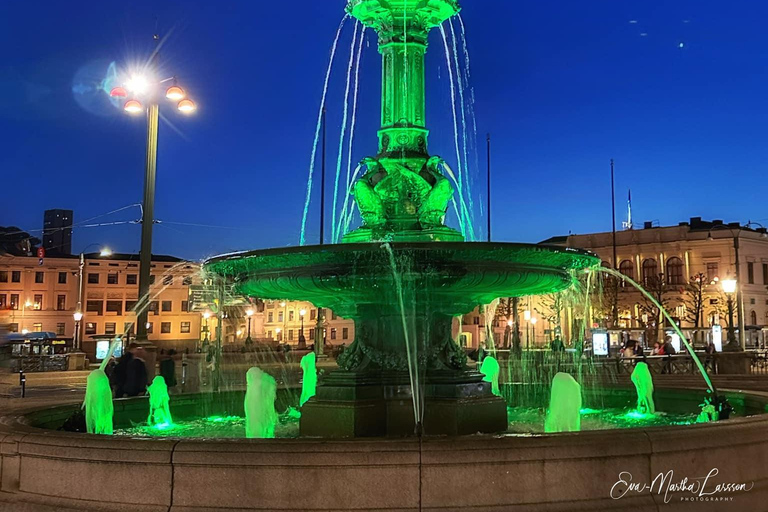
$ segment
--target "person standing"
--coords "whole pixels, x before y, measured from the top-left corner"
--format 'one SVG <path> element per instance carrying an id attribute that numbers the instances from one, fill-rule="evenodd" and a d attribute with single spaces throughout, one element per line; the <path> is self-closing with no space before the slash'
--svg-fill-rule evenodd
<path id="1" fill-rule="evenodd" d="M 128 350 L 132 355 L 126 369 L 126 377 L 124 391 L 126 396 L 131 397 L 143 395 L 146 391 L 148 383 L 148 374 L 145 360 L 146 356 L 146 352 L 144 348 L 136 343 L 131 343 Z"/>
<path id="2" fill-rule="evenodd" d="M 167 354 L 161 353 L 161 356 L 159 364 L 159 370 L 160 374 L 164 379 L 169 391 L 176 386 L 177 382 L 175 372 L 175 363 L 174 358 L 176 351 L 172 348 Z"/>

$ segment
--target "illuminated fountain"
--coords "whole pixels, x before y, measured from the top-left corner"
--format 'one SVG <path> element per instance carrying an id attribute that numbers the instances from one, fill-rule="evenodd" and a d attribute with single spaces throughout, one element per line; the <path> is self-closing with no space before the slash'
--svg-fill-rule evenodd
<path id="1" fill-rule="evenodd" d="M 558 292 L 572 284 L 572 271 L 596 265 L 600 260 L 586 253 L 562 248 L 509 244 L 464 242 L 462 234 L 443 223 L 455 190 L 441 170 L 442 158 L 429 155 L 425 111 L 424 62 L 429 31 L 460 11 L 456 0 L 350 0 L 346 12 L 377 32 L 383 65 L 382 108 L 378 155 L 363 159 L 366 171 L 353 187 L 363 226 L 344 235 L 342 244 L 256 251 L 214 258 L 206 263 L 205 270 L 233 282 L 236 292 L 261 299 L 306 300 L 355 321 L 356 339 L 339 359 L 340 370 L 330 374 L 302 409 L 301 434 L 310 436 L 341 437 L 404 435 L 422 431 L 429 434 L 464 434 L 505 431 L 507 423 L 505 404 L 479 372 L 467 368 L 465 354 L 451 338 L 452 319 L 496 298 Z"/>

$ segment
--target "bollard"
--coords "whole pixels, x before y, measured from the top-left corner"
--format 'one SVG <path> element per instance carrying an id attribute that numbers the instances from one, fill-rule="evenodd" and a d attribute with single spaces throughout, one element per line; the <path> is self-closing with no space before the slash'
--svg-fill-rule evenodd
<path id="1" fill-rule="evenodd" d="M 21 387 L 21 398 L 25 398 L 26 392 L 26 376 L 23 370 L 19 370 L 19 383 Z"/>
<path id="2" fill-rule="evenodd" d="M 182 372 L 181 379 L 182 393 L 184 390 L 186 381 L 187 371 L 187 367 L 188 363 L 186 359 L 186 355 L 183 356 L 182 365 Z"/>

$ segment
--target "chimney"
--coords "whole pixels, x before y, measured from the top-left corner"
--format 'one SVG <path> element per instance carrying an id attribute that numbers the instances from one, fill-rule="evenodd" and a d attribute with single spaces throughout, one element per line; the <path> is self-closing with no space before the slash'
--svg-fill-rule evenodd
<path id="1" fill-rule="evenodd" d="M 651 221 L 645 221 L 644 224 L 644 229 L 652 229 L 653 226 L 653 222 Z"/>

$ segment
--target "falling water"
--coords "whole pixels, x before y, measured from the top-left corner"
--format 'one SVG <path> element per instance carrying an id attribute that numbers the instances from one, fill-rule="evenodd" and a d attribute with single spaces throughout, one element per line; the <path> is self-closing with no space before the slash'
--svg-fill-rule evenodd
<path id="1" fill-rule="evenodd" d="M 277 386 L 274 378 L 257 367 L 253 367 L 246 373 L 246 380 L 247 388 L 244 402 L 246 435 L 247 438 L 275 438 L 275 429 L 278 419 L 275 407 L 276 392 Z"/>
<path id="2" fill-rule="evenodd" d="M 150 426 L 161 427 L 169 426 L 173 424 L 170 408 L 170 399 L 167 386 L 164 377 L 158 375 L 153 380 L 152 384 L 146 389 L 149 396 L 149 413 L 147 422 Z"/>
<path id="3" fill-rule="evenodd" d="M 336 172 L 334 180 L 332 209 L 331 230 L 331 239 L 333 243 L 337 243 L 337 228 L 336 221 L 339 183 L 344 154 L 344 144 L 346 135 L 349 116 L 349 100 L 355 57 L 355 51 L 360 23 L 356 21 L 349 54 L 349 59 L 347 68 L 346 81 L 343 105 L 344 105 L 337 158 Z"/>
<path id="4" fill-rule="evenodd" d="M 468 155 L 467 125 L 466 114 L 467 109 L 465 99 L 465 82 L 459 61 L 455 31 L 453 25 L 452 20 L 448 20 L 448 26 L 450 27 L 451 37 L 452 52 L 456 73 L 456 80 L 458 87 L 459 98 L 461 117 L 461 125 L 462 153 L 464 165 L 464 173 L 463 171 L 464 182 L 463 186 L 470 201 L 472 196 L 471 194 L 470 177 Z"/>
<path id="5" fill-rule="evenodd" d="M 456 87 L 454 79 L 454 74 L 453 65 L 451 57 L 446 33 L 442 24 L 439 28 L 442 37 L 446 59 L 446 61 L 449 77 L 451 97 L 451 103 L 453 120 L 454 140 L 456 157 L 457 161 L 459 178 L 461 178 L 463 171 L 463 160 L 461 154 L 459 142 L 460 138 L 459 133 L 459 123 L 456 108 Z M 457 193 L 463 200 L 463 182 L 458 179 L 457 186 Z"/>
<path id="6" fill-rule="evenodd" d="M 687 339 L 683 334 L 679 327 L 666 310 L 656 299 L 634 280 L 613 269 L 602 267 L 595 267 L 595 271 L 601 272 L 612 276 L 630 284 L 642 294 L 658 308 L 676 332 L 685 346 L 688 352 L 697 366 L 709 389 L 715 395 L 717 395 L 716 390 L 712 383 L 710 378 L 697 355 Z"/>
<path id="7" fill-rule="evenodd" d="M 315 352 L 311 352 L 302 357 L 300 364 L 302 372 L 302 388 L 299 405 L 302 406 L 311 398 L 316 395 L 317 379 L 316 356 Z"/>
<path id="8" fill-rule="evenodd" d="M 637 391 L 637 411 L 642 414 L 655 414 L 655 406 L 653 396 L 654 387 L 652 377 L 647 364 L 639 361 L 632 372 L 631 379 Z"/>
<path id="9" fill-rule="evenodd" d="M 496 349 L 493 329 L 493 325 L 496 318 L 496 314 L 500 299 L 496 298 L 491 304 L 483 306 L 486 331 L 486 344 L 487 348 L 492 355 L 496 355 Z"/>
<path id="10" fill-rule="evenodd" d="M 475 170 L 479 168 L 477 145 L 477 125 L 475 107 L 475 96 L 474 89 L 471 84 L 471 76 L 470 55 L 468 50 L 465 26 L 460 13 L 457 17 L 460 25 L 462 46 L 464 57 L 464 70 L 465 86 L 469 92 L 468 111 L 468 115 L 472 125 L 472 135 L 470 139 L 470 150 L 473 154 Z M 471 190 L 468 190 L 470 201 L 470 207 L 472 207 L 472 197 Z M 483 202 L 480 200 L 480 213 L 483 214 Z"/>
<path id="11" fill-rule="evenodd" d="M 446 162 L 442 162 L 442 166 L 448 176 L 456 186 L 461 209 L 460 214 L 457 210 L 457 215 L 462 235 L 469 241 L 474 241 L 475 239 L 474 229 L 469 211 L 468 210 L 464 196 L 461 192 L 460 176 L 457 177 L 453 170 Z M 455 201 L 453 202 L 454 209 L 456 209 Z"/>
<path id="12" fill-rule="evenodd" d="M 552 383 L 551 396 L 545 422 L 545 432 L 549 433 L 564 432 L 578 432 L 581 428 L 581 422 L 580 413 L 582 406 L 582 400 L 581 387 L 571 375 L 564 373 L 558 373 L 554 378 Z"/>
<path id="13" fill-rule="evenodd" d="M 300 245 L 305 245 L 306 239 L 306 227 L 313 183 L 313 176 L 317 153 L 317 148 L 320 136 L 323 113 L 325 109 L 328 87 L 338 43 L 345 22 L 349 16 L 345 15 L 339 25 L 332 47 L 328 66 L 325 77 L 321 102 L 318 114 L 312 152 L 311 157 L 305 202 L 302 218 L 300 237 Z"/>
<path id="14" fill-rule="evenodd" d="M 421 425 L 423 417 L 423 401 L 421 395 L 420 375 L 417 367 L 418 361 L 418 351 L 416 345 L 416 340 L 411 337 L 407 319 L 402 280 L 402 269 L 398 269 L 393 250 L 389 243 L 385 243 L 381 246 L 388 252 L 391 269 L 395 286 L 395 290 L 401 315 L 402 325 L 406 348 L 406 352 L 410 382 L 412 394 L 412 399 L 417 432 L 421 432 Z"/>
<path id="15" fill-rule="evenodd" d="M 84 403 L 87 433 L 112 435 L 113 431 L 113 419 L 114 411 L 112 399 L 112 392 L 108 378 L 105 372 L 106 366 L 121 342 L 119 338 L 111 343 L 107 354 L 99 368 L 91 372 L 87 378 Z"/>

